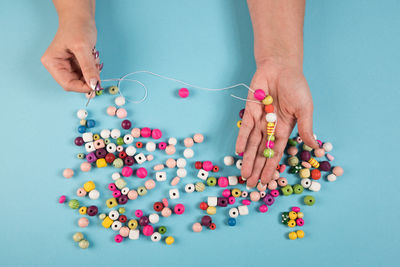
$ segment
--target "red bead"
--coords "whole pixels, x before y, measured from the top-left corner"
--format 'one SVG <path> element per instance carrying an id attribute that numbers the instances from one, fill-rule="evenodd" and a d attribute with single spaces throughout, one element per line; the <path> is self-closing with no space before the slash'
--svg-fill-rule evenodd
<path id="1" fill-rule="evenodd" d="M 214 172 L 218 172 L 219 171 L 219 167 L 216 165 L 214 165 L 212 171 Z"/>
<path id="2" fill-rule="evenodd" d="M 127 217 L 124 215 L 120 215 L 118 219 L 121 223 L 125 223 L 127 221 Z"/>
<path id="3" fill-rule="evenodd" d="M 127 155 L 126 152 L 122 151 L 118 154 L 119 158 L 124 159 L 128 156 Z"/>
<path id="4" fill-rule="evenodd" d="M 143 143 L 141 142 L 136 142 L 136 147 L 138 148 L 142 148 L 143 147 Z"/>
<path id="5" fill-rule="evenodd" d="M 155 202 L 153 206 L 153 209 L 158 212 L 161 212 L 164 207 L 163 203 L 161 202 Z"/>
<path id="6" fill-rule="evenodd" d="M 132 125 L 130 121 L 128 120 L 123 120 L 121 123 L 121 127 L 126 130 L 129 130 L 130 129 Z"/>
<path id="7" fill-rule="evenodd" d="M 313 169 L 311 172 L 311 178 L 315 180 L 319 180 L 321 178 L 321 174 L 320 170 L 317 169 Z"/>
<path id="8" fill-rule="evenodd" d="M 279 172 L 280 167 L 279 163 L 276 168 L 276 170 L 278 170 Z"/>
<path id="9" fill-rule="evenodd" d="M 201 169 L 202 167 L 202 162 L 198 161 L 196 161 L 195 164 L 195 168 L 197 169 Z"/>
<path id="10" fill-rule="evenodd" d="M 126 156 L 124 160 L 125 165 L 130 166 L 132 166 L 134 163 L 134 159 L 130 156 Z"/>
<path id="11" fill-rule="evenodd" d="M 200 209 L 205 210 L 207 210 L 208 206 L 209 205 L 205 202 L 201 202 L 200 205 Z"/>
<path id="12" fill-rule="evenodd" d="M 209 227 L 211 230 L 215 230 L 216 228 L 216 227 L 215 223 L 211 223 Z"/>
<path id="13" fill-rule="evenodd" d="M 239 184 L 243 184 L 247 182 L 241 178 L 243 177 L 239 176 L 238 178 L 238 182 Z"/>
<path id="14" fill-rule="evenodd" d="M 115 160 L 115 155 L 111 153 L 108 153 L 105 157 L 106 162 L 110 164 L 114 162 L 113 161 Z"/>
<path id="15" fill-rule="evenodd" d="M 84 143 L 84 141 L 82 137 L 77 137 L 74 141 L 74 143 L 78 146 L 82 146 Z"/>

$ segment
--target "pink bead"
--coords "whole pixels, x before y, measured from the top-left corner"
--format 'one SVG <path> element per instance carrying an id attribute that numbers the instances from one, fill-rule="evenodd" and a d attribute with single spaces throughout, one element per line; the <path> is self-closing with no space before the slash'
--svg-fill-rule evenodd
<path id="1" fill-rule="evenodd" d="M 109 106 L 107 109 L 107 114 L 110 116 L 114 116 L 116 115 L 116 111 L 117 111 L 116 107 L 112 106 Z"/>
<path id="2" fill-rule="evenodd" d="M 83 162 L 82 164 L 81 162 L 80 168 L 82 172 L 89 172 L 91 169 L 91 164 L 87 162 Z"/>
<path id="3" fill-rule="evenodd" d="M 265 90 L 259 89 L 257 89 L 256 91 L 255 89 L 254 96 L 257 100 L 262 101 L 266 96 L 266 95 L 264 91 Z"/>
<path id="4" fill-rule="evenodd" d="M 219 179 L 218 177 L 218 186 L 223 187 L 227 187 L 229 184 L 228 178 L 224 177 L 220 177 Z"/>
<path id="5" fill-rule="evenodd" d="M 154 180 L 152 179 L 150 179 L 146 181 L 145 184 L 144 183 L 146 189 L 150 190 L 154 188 L 155 188 L 156 184 Z"/>
<path id="6" fill-rule="evenodd" d="M 76 194 L 78 197 L 84 197 L 86 194 L 87 192 L 83 189 L 85 188 L 78 188 Z"/>
<path id="7" fill-rule="evenodd" d="M 276 169 L 273 174 L 273 179 L 276 180 L 280 177 L 280 175 L 278 171 Z"/>
<path id="8" fill-rule="evenodd" d="M 148 173 L 146 169 L 147 168 L 142 167 L 136 170 L 136 175 L 137 177 L 142 179 L 146 177 Z"/>
<path id="9" fill-rule="evenodd" d="M 257 190 L 260 191 L 265 191 L 267 189 L 267 185 L 263 185 L 260 181 L 257 185 Z"/>
<path id="10" fill-rule="evenodd" d="M 260 194 L 260 198 L 264 198 L 266 196 L 266 192 L 265 191 L 261 191 Z"/>
<path id="11" fill-rule="evenodd" d="M 180 181 L 180 177 L 176 176 L 178 177 L 174 177 L 171 182 L 171 186 L 173 186 L 177 185 Z"/>
<path id="12" fill-rule="evenodd" d="M 166 164 L 168 168 L 174 168 L 176 165 L 176 160 L 172 158 L 168 158 L 170 159 L 167 159 Z"/>
<path id="13" fill-rule="evenodd" d="M 68 168 L 66 169 L 64 169 L 63 174 L 64 178 L 70 179 L 69 178 L 73 177 L 74 173 L 74 171 L 72 169 Z"/>
<path id="14" fill-rule="evenodd" d="M 323 157 L 325 153 L 325 150 L 322 148 L 316 148 L 318 149 L 314 149 L 314 153 L 315 157 Z"/>
<path id="15" fill-rule="evenodd" d="M 128 199 L 133 200 L 137 199 L 138 195 L 137 191 L 135 190 L 130 190 L 128 193 Z"/>
<path id="16" fill-rule="evenodd" d="M 201 232 L 202 230 L 202 225 L 199 223 L 197 222 L 192 225 L 192 230 L 195 232 Z"/>
<path id="17" fill-rule="evenodd" d="M 183 214 L 185 210 L 185 208 L 183 204 L 176 204 L 174 208 L 174 212 L 179 215 Z"/>
<path id="18" fill-rule="evenodd" d="M 321 148 L 323 144 L 321 140 L 317 140 L 317 144 L 318 143 Z"/>
<path id="19" fill-rule="evenodd" d="M 152 161 L 154 158 L 154 156 L 150 154 L 151 155 L 147 155 L 146 157 L 147 161 Z"/>
<path id="20" fill-rule="evenodd" d="M 194 144 L 194 140 L 190 137 L 186 138 L 184 140 L 184 146 L 188 148 L 193 146 Z"/>
<path id="21" fill-rule="evenodd" d="M 140 133 L 142 137 L 143 137 L 147 138 L 151 136 L 151 129 L 147 127 L 143 127 L 145 128 L 142 128 Z"/>
<path id="22" fill-rule="evenodd" d="M 229 189 L 225 189 L 224 191 L 223 189 L 222 196 L 227 197 L 229 197 L 231 195 L 231 191 Z"/>
<path id="23" fill-rule="evenodd" d="M 260 200 L 260 193 L 256 191 L 254 191 L 250 193 L 250 200 L 254 202 L 256 202 Z"/>
<path id="24" fill-rule="evenodd" d="M 117 153 L 118 152 L 120 152 L 124 151 L 124 147 L 122 145 L 118 145 L 116 148 Z"/>
<path id="25" fill-rule="evenodd" d="M 277 197 L 280 195 L 279 191 L 276 189 L 270 191 L 270 195 L 271 195 L 276 198 Z"/>
<path id="26" fill-rule="evenodd" d="M 78 222 L 79 227 L 82 227 L 83 228 L 88 226 L 89 224 L 89 220 L 87 219 L 89 218 L 83 217 L 79 219 Z"/>
<path id="27" fill-rule="evenodd" d="M 133 128 L 131 131 L 131 135 L 135 138 L 139 138 L 141 133 L 141 130 L 138 128 Z"/>
<path id="28" fill-rule="evenodd" d="M 94 91 L 91 91 L 87 93 L 86 92 L 85 96 L 87 99 L 91 99 L 95 98 L 96 95 Z"/>
<path id="29" fill-rule="evenodd" d="M 273 190 L 277 188 L 277 186 L 278 186 L 276 181 L 274 180 L 270 181 L 268 184 L 268 188 L 269 190 Z"/>
<path id="30" fill-rule="evenodd" d="M 198 143 L 202 143 L 204 140 L 204 136 L 202 134 L 198 133 L 196 134 L 195 134 L 193 138 L 194 142 Z"/>
<path id="31" fill-rule="evenodd" d="M 189 90 L 186 88 L 181 88 L 178 93 L 181 98 L 185 98 L 189 96 Z"/>
<path id="32" fill-rule="evenodd" d="M 121 243 L 123 241 L 123 237 L 119 234 L 118 234 L 114 237 L 114 241 L 117 243 Z"/>
<path id="33" fill-rule="evenodd" d="M 273 142 L 275 141 L 267 141 L 266 144 L 266 148 L 271 148 L 272 149 L 273 148 L 275 143 Z"/>
<path id="34" fill-rule="evenodd" d="M 238 153 L 238 156 L 242 156 L 241 157 L 244 155 L 244 152 L 240 152 L 242 153 Z"/>
<path id="35" fill-rule="evenodd" d="M 161 150 L 165 150 L 167 146 L 168 145 L 164 142 L 160 142 L 158 145 L 158 148 Z"/>
<path id="36" fill-rule="evenodd" d="M 123 167 L 121 172 L 122 176 L 127 177 L 131 176 L 133 173 L 133 169 L 131 167 L 127 166 Z"/>
<path id="37" fill-rule="evenodd" d="M 164 170 L 164 165 L 162 164 L 158 164 L 154 166 L 153 169 L 153 170 L 158 171 L 162 170 L 163 168 Z"/>
<path id="38" fill-rule="evenodd" d="M 287 148 L 287 153 L 292 156 L 295 156 L 298 152 L 298 148 L 294 146 L 289 146 L 288 150 Z"/>
<path id="39" fill-rule="evenodd" d="M 151 236 L 154 232 L 153 226 L 149 225 L 145 225 L 147 226 L 144 226 L 142 231 L 145 236 Z"/>
<path id="40" fill-rule="evenodd" d="M 162 133 L 161 130 L 157 129 L 153 129 L 151 134 L 153 139 L 160 139 L 162 137 Z"/>
<path id="41" fill-rule="evenodd" d="M 129 228 L 126 226 L 124 226 L 120 228 L 119 234 L 123 237 L 128 237 L 129 235 Z"/>
<path id="42" fill-rule="evenodd" d="M 109 185 L 108 183 L 108 188 L 111 192 L 112 191 L 116 190 L 116 185 L 114 183 L 110 183 Z"/>
<path id="43" fill-rule="evenodd" d="M 284 164 L 280 165 L 279 172 L 279 173 L 283 173 L 285 171 L 286 167 L 286 166 L 287 165 Z"/>
<path id="44" fill-rule="evenodd" d="M 304 221 L 303 218 L 297 218 L 296 221 L 296 225 L 299 226 L 303 226 L 304 225 Z"/>
<path id="45" fill-rule="evenodd" d="M 171 209 L 167 207 L 164 207 L 161 212 L 161 215 L 164 217 L 169 217 L 172 213 Z"/>
<path id="46" fill-rule="evenodd" d="M 213 165 L 211 161 L 204 161 L 202 165 L 202 168 L 206 171 L 211 171 L 213 169 Z"/>
<path id="47" fill-rule="evenodd" d="M 66 197 L 67 196 L 64 195 L 60 196 L 60 197 L 58 201 L 60 204 L 64 203 L 66 201 Z"/>
<path id="48" fill-rule="evenodd" d="M 334 159 L 335 158 L 331 155 L 327 153 L 326 156 L 329 161 L 333 161 Z"/>
<path id="49" fill-rule="evenodd" d="M 277 180 L 279 186 L 282 187 L 286 186 L 288 183 L 286 178 L 282 177 Z"/>
<path id="50" fill-rule="evenodd" d="M 300 212 L 300 207 L 297 207 L 295 206 L 290 209 L 295 212 Z"/>
<path id="51" fill-rule="evenodd" d="M 242 200 L 242 204 L 245 205 L 250 205 L 251 203 L 251 201 L 247 199 L 243 199 L 245 200 Z"/>
<path id="52" fill-rule="evenodd" d="M 169 155 L 173 155 L 176 151 L 176 150 L 175 146 L 171 145 L 168 145 L 165 150 L 166 154 Z"/>
<path id="53" fill-rule="evenodd" d="M 163 198 L 162 201 L 162 202 L 164 206 L 164 207 L 168 207 L 169 203 L 167 198 Z"/>
<path id="54" fill-rule="evenodd" d="M 342 176 L 344 172 L 343 168 L 339 166 L 335 166 L 332 170 L 332 173 L 339 177 L 340 176 Z"/>
<path id="55" fill-rule="evenodd" d="M 121 191 L 117 190 L 115 190 L 112 192 L 112 196 L 115 198 L 117 198 L 121 196 Z"/>
<path id="56" fill-rule="evenodd" d="M 265 205 L 262 205 L 259 207 L 259 211 L 262 213 L 264 213 L 268 211 L 268 206 L 264 204 Z"/>
<path id="57" fill-rule="evenodd" d="M 232 196 L 229 196 L 228 198 L 228 202 L 231 206 L 232 205 L 236 202 L 236 198 Z"/>
<path id="58" fill-rule="evenodd" d="M 302 161 L 301 165 L 305 168 L 310 169 L 312 167 L 311 164 L 305 161 Z"/>
<path id="59" fill-rule="evenodd" d="M 248 192 L 246 191 L 242 191 L 241 196 L 242 198 L 246 198 L 248 196 Z"/>
<path id="60" fill-rule="evenodd" d="M 118 108 L 116 112 L 116 116 L 121 119 L 126 118 L 127 116 L 127 111 L 123 108 Z"/>
<path id="61" fill-rule="evenodd" d="M 135 214 L 136 217 L 139 218 L 143 216 L 143 211 L 139 209 L 137 209 L 134 214 Z"/>

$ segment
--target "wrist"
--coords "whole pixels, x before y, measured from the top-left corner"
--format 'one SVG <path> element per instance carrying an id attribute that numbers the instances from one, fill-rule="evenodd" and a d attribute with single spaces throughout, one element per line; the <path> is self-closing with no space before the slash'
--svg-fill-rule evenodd
<path id="1" fill-rule="evenodd" d="M 266 55 L 255 57 L 257 69 L 271 70 L 275 70 L 276 72 L 280 72 L 284 70 L 291 70 L 299 72 L 303 72 L 303 62 L 302 57 L 301 57 L 297 55 L 289 55 L 276 54 L 272 55 Z"/>

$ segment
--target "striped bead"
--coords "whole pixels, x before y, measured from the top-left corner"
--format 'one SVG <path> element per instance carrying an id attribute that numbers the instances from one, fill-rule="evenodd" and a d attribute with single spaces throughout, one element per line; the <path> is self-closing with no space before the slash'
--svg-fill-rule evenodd
<path id="1" fill-rule="evenodd" d="M 311 157 L 308 162 L 309 163 L 313 166 L 311 167 L 318 168 L 319 168 L 320 165 L 318 161 Z"/>
<path id="2" fill-rule="evenodd" d="M 271 122 L 267 123 L 267 134 L 268 136 L 272 136 L 274 133 L 275 123 Z"/>

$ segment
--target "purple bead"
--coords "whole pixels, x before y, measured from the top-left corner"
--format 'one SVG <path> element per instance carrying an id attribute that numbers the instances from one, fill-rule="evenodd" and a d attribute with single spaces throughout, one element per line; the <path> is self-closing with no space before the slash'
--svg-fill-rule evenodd
<path id="1" fill-rule="evenodd" d="M 127 203 L 128 201 L 128 197 L 126 195 L 122 195 L 117 198 L 117 202 L 121 205 L 123 205 Z"/>
<path id="2" fill-rule="evenodd" d="M 211 217 L 206 215 L 207 216 L 203 216 L 201 220 L 201 225 L 206 226 L 204 227 L 209 227 L 211 225 L 212 221 Z"/>
<path id="3" fill-rule="evenodd" d="M 311 153 L 309 151 L 305 151 L 305 150 L 301 152 L 300 155 L 301 160 L 308 162 L 309 161 L 311 157 Z"/>
<path id="4" fill-rule="evenodd" d="M 89 216 L 93 216 L 97 215 L 98 211 L 98 210 L 97 206 L 89 206 L 87 209 L 87 213 Z"/>
<path id="5" fill-rule="evenodd" d="M 88 163 L 92 163 L 96 161 L 97 159 L 97 158 L 94 152 L 90 152 L 92 153 L 87 154 L 86 157 Z"/>
<path id="6" fill-rule="evenodd" d="M 263 202 L 264 201 L 266 205 L 271 206 L 274 202 L 275 200 L 273 196 L 269 194 L 268 194 L 263 198 Z"/>
<path id="7" fill-rule="evenodd" d="M 77 137 L 76 139 L 75 137 L 74 143 L 78 146 L 82 146 L 84 143 L 84 141 L 82 137 Z"/>
<path id="8" fill-rule="evenodd" d="M 106 154 L 107 156 L 107 152 L 104 148 L 100 148 L 101 149 L 97 149 L 95 152 L 95 154 L 98 159 L 101 158 L 105 158 Z"/>
<path id="9" fill-rule="evenodd" d="M 147 216 L 143 216 L 141 217 L 140 217 L 139 221 L 139 225 L 144 226 L 148 225 L 149 223 L 149 218 Z"/>
<path id="10" fill-rule="evenodd" d="M 324 161 L 320 162 L 319 170 L 320 169 L 322 171 L 329 171 L 331 168 L 331 164 L 327 161 Z"/>
<path id="11" fill-rule="evenodd" d="M 132 166 L 134 163 L 134 159 L 130 156 L 126 156 L 128 157 L 125 157 L 124 161 L 125 165 L 130 166 Z"/>
<path id="12" fill-rule="evenodd" d="M 130 129 L 132 125 L 130 121 L 128 120 L 123 120 L 121 124 L 121 127 L 126 130 L 129 130 Z"/>
<path id="13" fill-rule="evenodd" d="M 218 197 L 217 202 L 217 206 L 224 207 L 226 207 L 228 204 L 228 199 L 224 197 Z"/>
<path id="14" fill-rule="evenodd" d="M 246 109 L 242 109 L 241 111 L 240 109 L 239 116 L 240 118 L 244 118 L 243 117 L 245 110 Z"/>

